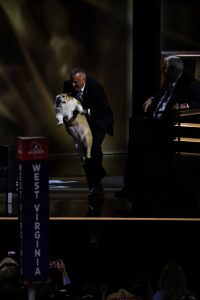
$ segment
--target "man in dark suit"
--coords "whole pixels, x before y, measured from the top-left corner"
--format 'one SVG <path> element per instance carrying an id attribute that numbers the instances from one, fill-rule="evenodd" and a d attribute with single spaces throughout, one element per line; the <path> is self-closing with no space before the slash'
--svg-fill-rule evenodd
<path id="1" fill-rule="evenodd" d="M 174 147 L 174 139 L 177 133 L 177 129 L 173 126 L 179 123 L 181 113 L 184 109 L 185 113 L 190 110 L 200 109 L 200 82 L 190 73 L 181 57 L 173 55 L 163 57 L 163 63 L 161 66 L 161 89 L 154 96 L 149 98 L 144 102 L 143 107 L 145 117 L 143 121 L 143 127 L 137 152 L 142 156 L 139 167 L 142 171 L 140 177 L 142 186 L 145 181 L 145 187 L 148 192 L 145 194 L 146 202 L 141 205 L 138 200 L 141 212 L 146 205 L 150 211 L 152 207 L 156 208 L 157 212 L 160 210 L 166 213 L 167 209 L 171 209 L 177 200 L 178 187 L 178 183 L 181 178 L 179 175 L 179 156 L 177 156 Z M 140 190 L 138 195 L 141 197 Z"/>
<path id="2" fill-rule="evenodd" d="M 81 68 L 73 68 L 70 73 L 70 80 L 64 81 L 63 92 L 76 98 L 81 102 L 83 107 L 86 112 L 86 116 L 90 127 L 92 132 L 93 140 L 91 152 L 91 159 L 86 160 L 86 161 L 83 165 L 89 188 L 89 196 L 88 194 L 89 208 L 88 215 L 91 216 L 100 214 L 100 210 L 103 203 L 104 193 L 102 188 L 101 181 L 107 174 L 102 165 L 103 156 L 102 149 L 102 144 L 105 137 L 106 133 L 113 136 L 113 114 L 110 106 L 104 89 L 101 83 L 96 80 L 87 77 L 85 71 Z M 66 127 L 69 124 L 65 123 Z"/>
<path id="3" fill-rule="evenodd" d="M 180 56 L 168 56 L 163 59 L 162 73 L 163 79 L 163 83 L 161 88 L 159 92 L 154 96 L 149 98 L 144 102 L 143 107 L 144 112 L 147 116 L 157 118 L 169 117 L 172 112 L 181 109 L 200 109 L 200 82 L 188 73 L 184 71 L 184 64 Z"/>
<path id="4" fill-rule="evenodd" d="M 132 132 L 132 142 L 130 139 L 129 143 L 134 144 L 128 154 L 124 177 L 124 185 L 122 189 L 115 194 L 115 198 L 132 198 L 134 216 L 150 216 L 152 208 L 161 203 L 163 204 L 162 198 L 166 199 L 167 205 L 173 194 L 169 188 L 173 184 L 174 160 L 174 146 L 173 142 L 175 133 L 174 126 L 180 111 L 185 110 L 200 109 L 200 82 L 189 73 L 181 57 L 172 55 L 164 58 L 161 70 L 161 88 L 153 97 L 149 97 L 143 104 L 144 118 L 133 118 L 134 135 Z M 134 164 L 135 180 L 134 188 L 131 186 L 129 173 L 130 165 L 129 156 L 131 156 Z"/>

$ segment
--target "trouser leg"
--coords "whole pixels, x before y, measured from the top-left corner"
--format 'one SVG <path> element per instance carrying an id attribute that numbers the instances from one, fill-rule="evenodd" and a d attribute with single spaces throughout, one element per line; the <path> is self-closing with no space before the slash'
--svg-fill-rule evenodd
<path id="1" fill-rule="evenodd" d="M 101 208 L 104 202 L 104 194 L 101 186 L 101 182 L 102 178 L 106 176 L 106 172 L 103 167 L 102 164 L 103 159 L 103 155 L 101 147 L 103 140 L 105 136 L 105 131 L 98 129 L 97 128 L 93 134 L 93 142 L 91 152 L 91 159 L 85 161 L 84 168 L 90 191 L 89 195 L 88 196 L 88 201 L 89 207 L 88 216 L 99 216 L 101 211 Z"/>
<path id="2" fill-rule="evenodd" d="M 91 152 L 91 158 L 87 160 L 86 161 L 83 166 L 86 177 L 88 183 L 89 189 L 99 184 L 100 184 L 101 181 L 107 174 L 105 170 L 102 165 L 103 159 L 103 155 L 101 147 L 103 141 L 105 136 L 105 131 L 101 129 L 96 129 L 94 134 L 93 135 L 93 142 Z"/>

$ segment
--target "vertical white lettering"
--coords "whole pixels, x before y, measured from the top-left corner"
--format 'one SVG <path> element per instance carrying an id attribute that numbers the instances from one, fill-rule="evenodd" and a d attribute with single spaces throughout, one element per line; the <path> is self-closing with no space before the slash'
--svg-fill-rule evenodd
<path id="1" fill-rule="evenodd" d="M 39 187 L 39 182 L 35 181 L 37 182 L 34 182 L 34 186 L 35 190 L 39 190 L 40 186 Z"/>
<path id="2" fill-rule="evenodd" d="M 41 192 L 37 191 L 34 191 L 35 197 L 37 200 L 39 197 L 39 193 Z"/>
<path id="3" fill-rule="evenodd" d="M 40 240 L 41 236 L 40 231 L 40 225 L 39 218 L 40 204 L 36 203 L 34 205 L 35 215 L 34 232 L 35 244 L 34 255 L 36 259 L 36 264 L 35 275 L 41 275 L 40 266 L 41 249 L 40 248 Z M 34 190 L 33 192 L 35 196 L 35 199 L 38 199 L 40 194 L 40 171 L 41 165 L 39 164 L 32 165 L 32 167 L 34 172 L 33 176 L 34 182 L 33 188 L 34 186 Z"/>
<path id="4" fill-rule="evenodd" d="M 40 206 L 40 204 L 34 204 L 35 211 L 38 212 L 39 212 Z"/>
<path id="5" fill-rule="evenodd" d="M 41 273 L 39 267 L 37 267 L 34 274 L 36 276 L 37 275 L 41 275 Z"/>
<path id="6" fill-rule="evenodd" d="M 39 172 L 40 170 L 41 164 L 36 164 L 38 165 L 32 165 L 34 172 Z"/>
<path id="7" fill-rule="evenodd" d="M 35 227 L 35 231 L 39 230 L 38 231 L 41 229 L 40 228 L 40 223 L 39 222 L 35 222 L 35 226 L 33 227 Z"/>
<path id="8" fill-rule="evenodd" d="M 41 256 L 41 250 L 39 249 L 35 249 L 34 254 L 35 252 L 35 257 L 39 257 Z M 40 260 L 38 258 L 36 259 Z"/>

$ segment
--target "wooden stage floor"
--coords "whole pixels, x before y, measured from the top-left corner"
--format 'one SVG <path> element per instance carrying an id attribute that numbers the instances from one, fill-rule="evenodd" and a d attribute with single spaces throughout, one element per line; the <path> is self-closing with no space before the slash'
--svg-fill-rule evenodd
<path id="1" fill-rule="evenodd" d="M 86 181 L 84 176 L 80 177 L 64 178 L 50 178 L 49 183 L 49 217 L 61 217 L 65 218 L 69 217 L 82 218 L 86 217 L 88 208 L 87 195 L 88 197 L 88 189 Z M 123 176 L 107 176 L 102 182 L 103 187 L 105 192 L 105 200 L 104 205 L 102 209 L 101 217 L 106 217 L 110 218 L 117 217 L 121 217 L 121 212 L 123 215 L 123 212 L 127 213 L 131 207 L 129 199 L 119 199 L 115 198 L 115 192 L 120 190 L 123 185 Z M 18 193 L 13 193 L 11 208 L 11 216 L 18 216 Z M 0 196 L 0 212 L 1 216 L 6 215 L 6 207 L 7 203 L 5 194 L 1 193 Z"/>
<path id="2" fill-rule="evenodd" d="M 105 199 L 100 218 L 101 220 L 108 219 L 134 219 L 141 218 L 143 221 L 145 218 L 158 219 L 164 218 L 187 219 L 199 220 L 200 216 L 199 192 L 196 192 L 198 186 L 190 183 L 180 185 L 183 191 L 179 196 L 178 201 L 176 192 L 165 204 L 164 199 L 158 198 L 157 202 L 152 204 L 152 210 L 149 206 L 148 202 L 142 202 L 142 198 L 139 198 L 142 212 L 138 214 L 135 211 L 135 206 L 132 207 L 132 203 L 129 198 L 121 199 L 115 198 L 115 192 L 120 190 L 123 185 L 123 176 L 106 176 L 102 182 L 105 193 Z M 51 218 L 88 219 L 87 215 L 88 209 L 88 203 L 87 199 L 88 193 L 88 187 L 84 176 L 74 176 L 70 177 L 55 178 L 51 177 L 49 181 L 49 217 Z M 12 213 L 7 213 L 8 204 L 6 200 L 6 193 L 0 193 L 0 217 L 18 217 L 18 193 L 16 192 L 12 194 L 12 203 L 8 206 Z M 136 201 L 132 199 L 132 200 L 135 205 Z M 169 205 L 168 207 L 163 205 Z"/>

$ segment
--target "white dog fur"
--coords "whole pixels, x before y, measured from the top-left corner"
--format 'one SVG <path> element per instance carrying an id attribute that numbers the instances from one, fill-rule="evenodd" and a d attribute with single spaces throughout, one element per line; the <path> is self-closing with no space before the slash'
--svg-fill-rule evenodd
<path id="1" fill-rule="evenodd" d="M 70 96 L 66 93 L 58 94 L 55 98 L 54 106 L 56 114 L 57 124 L 59 126 L 64 124 L 63 118 L 69 121 L 70 126 L 66 123 L 66 129 L 69 134 L 73 139 L 75 149 L 82 159 L 83 160 L 91 158 L 92 135 L 90 128 L 85 115 L 85 112 L 80 102 L 76 99 Z M 78 113 L 74 120 L 73 118 L 75 110 Z"/>

